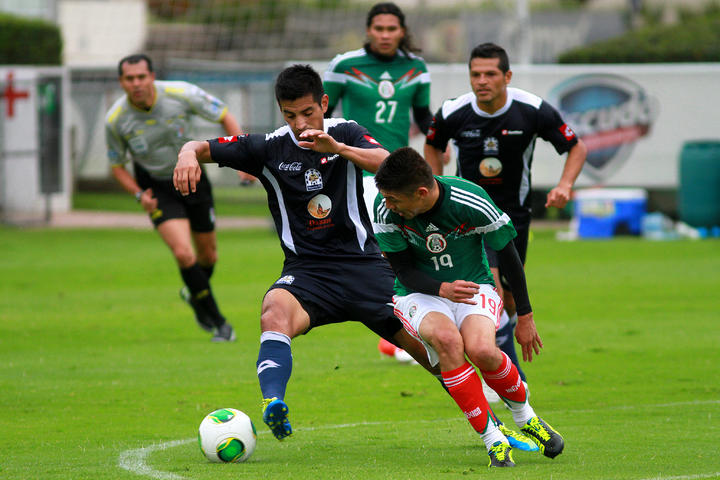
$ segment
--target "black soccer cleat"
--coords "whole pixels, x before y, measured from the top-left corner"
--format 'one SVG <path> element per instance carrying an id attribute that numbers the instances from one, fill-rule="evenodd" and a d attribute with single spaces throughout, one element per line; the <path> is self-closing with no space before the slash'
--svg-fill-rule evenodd
<path id="1" fill-rule="evenodd" d="M 236 340 L 236 336 L 233 327 L 229 323 L 225 322 L 221 326 L 217 328 L 215 334 L 210 341 L 214 342 L 231 342 Z"/>
<path id="2" fill-rule="evenodd" d="M 524 434 L 531 438 L 538 446 L 540 450 L 546 457 L 553 458 L 562 453 L 564 446 L 564 441 L 562 436 L 548 424 L 538 416 L 534 416 L 520 429 Z"/>

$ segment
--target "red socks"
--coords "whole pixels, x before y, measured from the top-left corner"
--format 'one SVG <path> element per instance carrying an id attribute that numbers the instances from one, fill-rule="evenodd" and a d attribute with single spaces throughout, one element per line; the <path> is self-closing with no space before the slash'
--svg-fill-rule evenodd
<path id="1" fill-rule="evenodd" d="M 482 434 L 487 429 L 489 418 L 489 407 L 483 393 L 482 387 L 482 383 L 473 366 L 466 361 L 462 366 L 456 369 L 442 373 L 442 379 L 450 394 L 465 415 L 472 426 L 477 432 Z"/>
<path id="2" fill-rule="evenodd" d="M 503 356 L 503 362 L 498 370 L 494 371 L 481 371 L 483 377 L 488 386 L 497 392 L 502 397 L 516 403 L 526 403 L 527 397 L 525 387 L 520 377 L 517 369 L 504 352 L 501 352 Z"/>

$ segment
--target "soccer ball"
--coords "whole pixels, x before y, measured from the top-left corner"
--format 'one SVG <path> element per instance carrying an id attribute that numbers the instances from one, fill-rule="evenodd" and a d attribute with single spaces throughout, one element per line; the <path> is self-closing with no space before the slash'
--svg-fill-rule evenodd
<path id="1" fill-rule="evenodd" d="M 198 442 L 201 450 L 208 460 L 217 463 L 238 463 L 247 460 L 252 454 L 256 446 L 257 433 L 254 424 L 246 414 L 239 410 L 231 408 L 224 408 L 212 412 L 203 419 L 199 427 Z"/>

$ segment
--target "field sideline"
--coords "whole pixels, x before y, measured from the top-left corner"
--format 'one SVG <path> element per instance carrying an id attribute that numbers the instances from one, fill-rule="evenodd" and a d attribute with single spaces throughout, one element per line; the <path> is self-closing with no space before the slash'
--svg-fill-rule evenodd
<path id="1" fill-rule="evenodd" d="M 593 242 L 556 242 L 552 231 L 534 231 L 527 268 L 531 298 L 545 349 L 533 363 L 526 366 L 535 410 L 565 435 L 567 448 L 556 460 L 517 451 L 515 469 L 489 471 L 482 443 L 438 384 L 418 367 L 401 365 L 378 354 L 374 336 L 354 323 L 324 327 L 293 341 L 294 367 L 287 397 L 296 434 L 282 444 L 270 436 L 261 420 L 255 364 L 259 334 L 259 298 L 280 273 L 281 254 L 276 236 L 268 230 L 219 231 L 220 261 L 212 281 L 220 306 L 237 329 L 239 341 L 216 346 L 194 325 L 189 308 L 177 298 L 180 280 L 168 252 L 151 230 L 0 229 L 0 429 L 0 479 L 214 479 L 237 478 L 430 479 L 441 478 L 670 480 L 720 478 L 720 348 L 720 240 L 652 243 L 632 238 Z M 248 412 L 260 432 L 256 454 L 246 464 L 212 465 L 203 458 L 194 439 L 199 421 L 212 409 L 229 406 Z M 509 412 L 498 408 L 499 417 L 511 423 Z"/>

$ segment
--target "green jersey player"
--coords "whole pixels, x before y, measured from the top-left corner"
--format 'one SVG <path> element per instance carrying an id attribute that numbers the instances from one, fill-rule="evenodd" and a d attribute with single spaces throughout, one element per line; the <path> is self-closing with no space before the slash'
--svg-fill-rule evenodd
<path id="1" fill-rule="evenodd" d="M 148 214 L 158 233 L 173 253 L 185 285 L 180 294 L 192 307 L 198 324 L 207 331 L 214 331 L 213 341 L 219 342 L 235 340 L 234 330 L 220 312 L 211 290 L 209 281 L 217 258 L 215 223 L 211 185 L 206 178 L 195 194 L 186 198 L 177 193 L 172 184 L 172 177 L 178 151 L 190 137 L 190 117 L 197 115 L 209 121 L 221 124 L 227 135 L 241 134 L 240 127 L 223 102 L 191 83 L 156 81 L 150 58 L 141 53 L 123 58 L 118 65 L 119 82 L 126 94 L 116 101 L 106 115 L 105 122 L 107 153 L 112 166 L 112 174 L 125 190 L 132 194 Z M 124 167 L 131 159 L 134 175 Z"/>
<path id="2" fill-rule="evenodd" d="M 337 55 L 331 62 L 324 76 L 324 88 L 329 98 L 329 104 L 326 116 L 330 116 L 337 105 L 342 102 L 343 117 L 355 121 L 364 127 L 389 151 L 408 145 L 410 126 L 410 109 L 416 123 L 422 132 L 426 133 L 432 118 L 430 108 L 430 77 L 423 59 L 415 54 L 419 50 L 414 47 L 405 23 L 405 15 L 393 2 L 375 4 L 367 14 L 366 29 L 368 41 L 362 48 Z M 365 186 L 374 190 L 374 185 L 368 180 Z M 367 203 L 371 207 L 376 191 Z"/>
<path id="3" fill-rule="evenodd" d="M 534 440 L 544 455 L 553 458 L 562 452 L 564 445 L 562 437 L 533 411 L 525 385 L 510 358 L 495 345 L 495 333 L 503 306 L 488 267 L 483 246 L 485 241 L 496 251 L 513 287 L 519 315 L 516 336 L 525 360 L 532 361 L 533 352 L 538 355 L 542 342 L 535 327 L 522 265 L 512 240 L 516 234 L 508 215 L 499 210 L 481 187 L 457 177 L 433 177 L 430 165 L 413 149 L 407 147 L 396 150 L 381 165 L 374 178 L 380 193 L 376 199 L 374 217 L 374 231 L 379 244 L 396 274 L 395 313 L 409 333 L 425 344 L 431 365 L 439 364 L 444 384 L 475 430 L 481 435 L 490 456 L 490 465 L 501 467 L 514 466 L 509 441 L 498 427 L 484 395 L 481 381 L 474 367 L 480 371 L 485 382 L 504 400 L 520 430 Z"/>
<path id="4" fill-rule="evenodd" d="M 419 50 L 414 46 L 401 9 L 392 2 L 374 4 L 367 14 L 366 27 L 367 42 L 362 48 L 337 55 L 330 64 L 324 76 L 324 88 L 329 98 L 329 104 L 326 116 L 330 116 L 337 105 L 341 103 L 343 117 L 355 121 L 366 128 L 375 139 L 389 152 L 408 145 L 411 125 L 410 110 L 419 129 L 426 134 L 433 115 L 430 110 L 430 77 L 424 60 L 416 54 Z M 371 212 L 377 192 L 371 172 L 363 171 L 363 197 L 367 210 Z M 411 357 L 391 344 L 381 339 L 378 347 L 380 351 L 394 356 L 401 361 L 412 361 Z"/>

